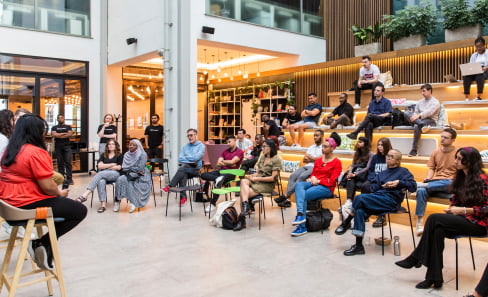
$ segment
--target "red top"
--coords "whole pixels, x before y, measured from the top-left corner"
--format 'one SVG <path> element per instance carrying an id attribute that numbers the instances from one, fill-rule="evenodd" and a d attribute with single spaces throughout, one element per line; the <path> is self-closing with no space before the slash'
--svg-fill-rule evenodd
<path id="1" fill-rule="evenodd" d="M 36 181 L 52 178 L 53 172 L 52 159 L 47 151 L 30 144 L 25 144 L 19 152 L 14 163 L 8 167 L 2 166 L 2 170 L 0 173 L 0 198 L 12 206 L 18 207 L 26 205 L 45 199 L 55 197 L 44 193 Z"/>
<path id="2" fill-rule="evenodd" d="M 230 151 L 230 149 L 226 149 L 221 152 L 220 156 L 221 158 L 222 156 L 223 160 L 231 160 L 236 156 L 240 159 L 237 163 L 232 166 L 223 166 L 222 169 L 236 169 L 240 168 L 240 166 L 243 160 L 244 156 L 244 152 L 240 149 L 237 146 L 234 151 Z"/>
<path id="3" fill-rule="evenodd" d="M 329 188 L 331 192 L 334 192 L 337 178 L 338 178 L 342 171 L 342 166 L 341 161 L 337 158 L 333 159 L 327 163 L 324 163 L 322 157 L 318 157 L 315 162 L 313 170 L 311 176 L 315 176 L 319 181 L 320 179 L 320 184 Z"/>
<path id="4" fill-rule="evenodd" d="M 488 229 L 488 198 L 487 200 L 488 194 L 488 177 L 482 173 L 480 176 L 484 182 L 483 191 L 483 201 L 478 205 L 471 203 L 461 203 L 454 194 L 451 200 L 451 206 L 465 207 L 469 208 L 473 208 L 474 214 L 464 214 L 465 218 L 475 224 L 479 225 Z"/>

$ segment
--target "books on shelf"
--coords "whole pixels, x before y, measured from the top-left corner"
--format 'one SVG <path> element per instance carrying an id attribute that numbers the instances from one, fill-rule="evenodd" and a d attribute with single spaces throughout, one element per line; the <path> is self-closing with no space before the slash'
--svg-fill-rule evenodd
<path id="1" fill-rule="evenodd" d="M 277 107 L 276 111 L 278 112 L 282 111 L 282 104 L 278 104 Z"/>
<path id="2" fill-rule="evenodd" d="M 224 126 L 225 121 L 222 117 L 220 120 L 219 118 L 219 126 Z"/>

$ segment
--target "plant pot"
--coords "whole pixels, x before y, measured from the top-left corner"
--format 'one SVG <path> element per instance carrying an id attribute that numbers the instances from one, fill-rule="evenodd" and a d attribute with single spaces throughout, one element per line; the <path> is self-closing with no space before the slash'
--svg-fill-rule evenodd
<path id="1" fill-rule="evenodd" d="M 448 42 L 473 38 L 477 38 L 478 36 L 482 36 L 482 30 L 483 28 L 481 24 L 475 24 L 477 25 L 467 27 L 463 27 L 452 30 L 445 29 L 445 42 Z"/>
<path id="2" fill-rule="evenodd" d="M 360 57 L 373 54 L 381 53 L 382 51 L 382 44 L 377 42 L 375 43 L 367 44 L 363 45 L 359 45 L 355 46 L 354 50 L 355 54 L 355 57 Z"/>
<path id="3" fill-rule="evenodd" d="M 408 37 L 401 38 L 396 41 L 394 41 L 394 50 L 399 50 L 418 47 L 422 46 L 426 44 L 426 40 L 424 35 L 423 35 L 417 34 L 419 35 L 411 35 Z"/>

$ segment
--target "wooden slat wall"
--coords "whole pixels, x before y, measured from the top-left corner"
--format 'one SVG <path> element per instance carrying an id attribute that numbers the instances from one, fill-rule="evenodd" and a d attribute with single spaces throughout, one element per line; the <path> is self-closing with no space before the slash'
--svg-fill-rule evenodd
<path id="1" fill-rule="evenodd" d="M 326 56 L 328 61 L 350 57 L 354 57 L 354 48 L 356 42 L 354 37 L 349 29 L 355 24 L 364 27 L 371 25 L 378 21 L 382 22 L 382 15 L 391 14 L 391 7 L 390 0 L 343 0 L 339 1 L 335 0 L 327 0 L 325 3 L 324 30 L 327 43 L 327 51 Z M 384 51 L 390 50 L 390 42 L 383 38 L 380 40 Z"/>
<path id="2" fill-rule="evenodd" d="M 409 51 L 385 53 L 386 56 L 392 56 L 383 59 L 373 60 L 373 63 L 377 65 L 382 72 L 391 71 L 394 84 L 419 84 L 428 83 L 445 82 L 444 76 L 451 73 L 456 79 L 461 79 L 459 64 L 468 63 L 470 55 L 475 51 L 472 46 L 466 47 L 419 53 L 408 55 Z M 315 69 L 299 71 L 295 72 L 295 91 L 297 99 L 297 105 L 301 109 L 308 103 L 306 97 L 307 93 L 312 92 L 317 92 L 321 104 L 328 107 L 327 96 L 328 92 L 337 92 L 346 90 L 352 87 L 352 82 L 358 78 L 358 72 L 361 64 L 352 62 L 350 59 L 345 59 L 343 65 L 334 65 L 322 67 Z M 419 49 L 411 50 L 412 54 Z M 336 64 L 340 61 L 336 61 L 329 64 Z"/>

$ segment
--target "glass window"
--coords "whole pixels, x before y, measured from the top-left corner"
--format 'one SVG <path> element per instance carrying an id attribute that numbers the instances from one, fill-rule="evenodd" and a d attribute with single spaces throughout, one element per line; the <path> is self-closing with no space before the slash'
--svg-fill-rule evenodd
<path id="1" fill-rule="evenodd" d="M 33 77 L 16 76 L 6 75 L 0 75 L 0 103 L 1 109 L 7 108 L 14 112 L 20 108 L 24 108 L 32 111 L 33 107 L 35 84 L 35 78 Z"/>
<path id="2" fill-rule="evenodd" d="M 0 70 L 10 70 L 38 72 L 58 74 L 68 74 L 73 75 L 86 76 L 86 62 L 79 62 L 44 58 L 40 58 L 16 56 L 5 54 L 0 54 Z"/>

